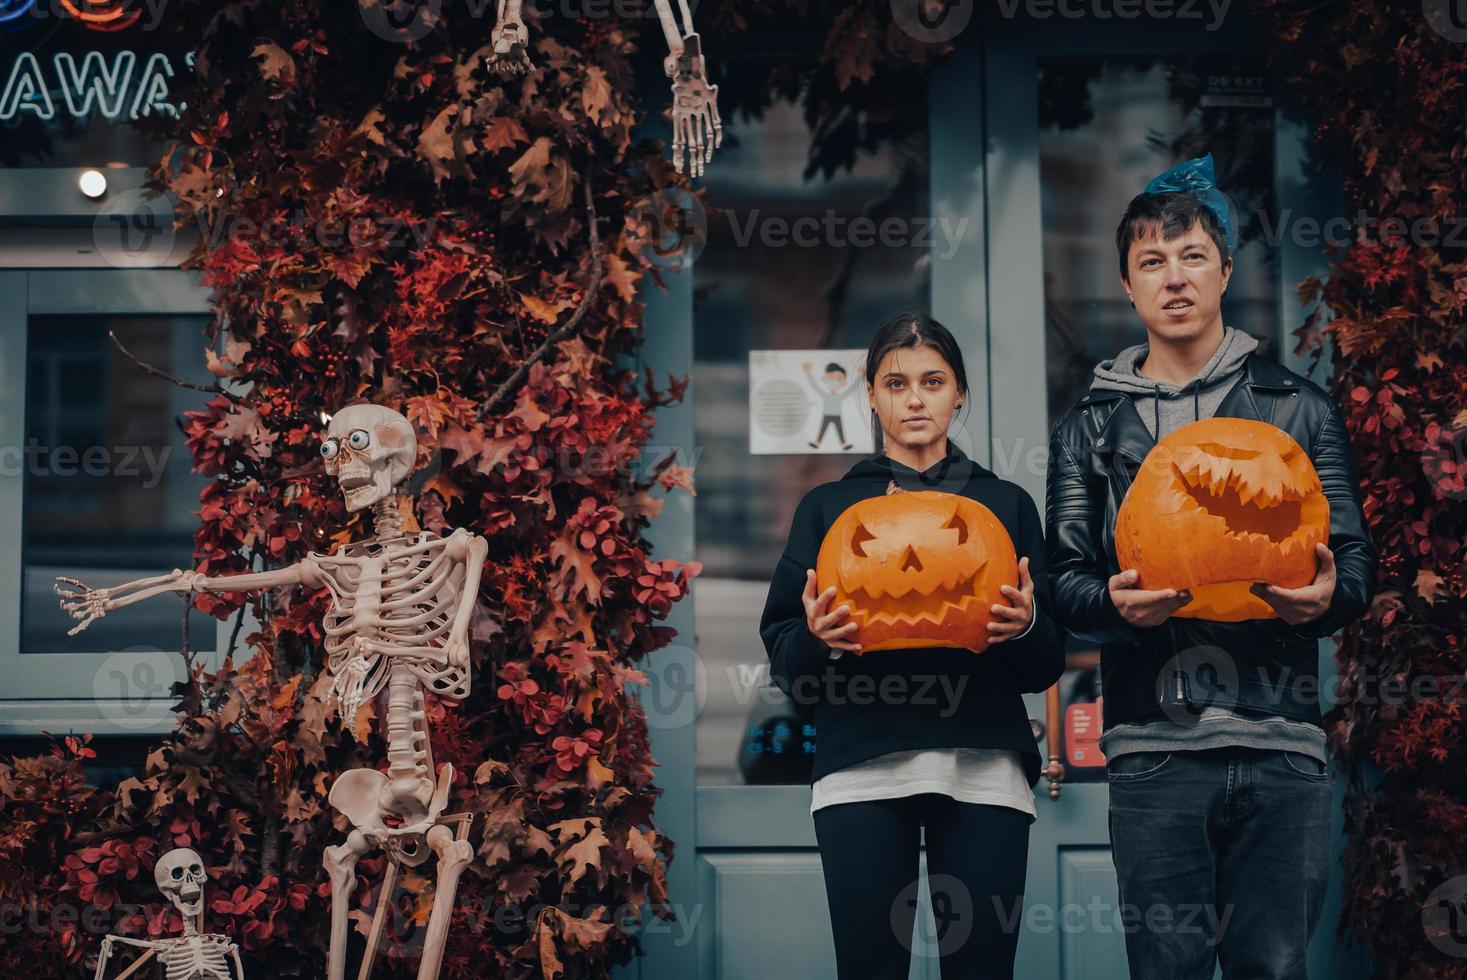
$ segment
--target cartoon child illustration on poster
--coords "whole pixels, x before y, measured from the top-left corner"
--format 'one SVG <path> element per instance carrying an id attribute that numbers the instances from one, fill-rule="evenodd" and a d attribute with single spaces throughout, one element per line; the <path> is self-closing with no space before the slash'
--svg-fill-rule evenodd
<path id="1" fill-rule="evenodd" d="M 807 381 L 819 400 L 821 407 L 821 416 L 815 440 L 809 442 L 810 448 L 819 449 L 828 427 L 834 426 L 842 451 L 849 451 L 853 445 L 845 438 L 841 416 L 843 404 L 856 387 L 856 381 L 848 378 L 846 369 L 838 363 L 832 362 L 826 364 L 818 382 L 813 372 L 814 362 L 806 361 L 801 365 Z"/>

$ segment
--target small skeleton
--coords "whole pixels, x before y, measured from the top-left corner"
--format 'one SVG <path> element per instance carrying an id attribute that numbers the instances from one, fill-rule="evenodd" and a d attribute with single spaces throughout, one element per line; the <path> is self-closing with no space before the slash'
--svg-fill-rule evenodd
<path id="1" fill-rule="evenodd" d="M 342 719 L 353 719 L 359 706 L 387 691 L 383 727 L 387 743 L 388 773 L 359 768 L 341 774 L 332 785 L 328 800 L 354 827 L 343 845 L 327 848 L 323 861 L 333 888 L 329 972 L 331 980 L 344 979 L 349 903 L 356 886 L 355 866 L 363 853 L 381 848 L 390 858 L 359 978 L 369 977 L 399 866 L 417 867 L 432 854 L 437 856 L 437 891 L 427 927 L 418 980 L 435 980 L 440 969 L 459 876 L 474 855 L 467 837 L 472 813 L 444 815 L 454 771 L 450 763 L 435 775 L 424 706 L 424 688 L 449 698 L 464 699 L 471 689 L 468 630 L 487 550 L 485 540 L 461 528 L 444 537 L 425 531 L 410 536 L 402 530 L 400 487 L 412 471 L 416 455 L 416 435 L 403 415 L 379 405 L 343 407 L 329 422 L 321 450 L 327 474 L 336 479 L 350 511 L 373 508 L 373 534 L 330 555 L 312 554 L 294 566 L 265 572 L 213 577 L 182 571 L 95 591 L 70 578 L 56 587 L 64 609 L 81 621 L 73 633 L 110 611 L 161 593 L 254 591 L 296 585 L 328 588 L 331 598 L 324 622 L 332 696 L 340 702 Z"/>
<path id="2" fill-rule="evenodd" d="M 654 0 L 669 52 L 664 61 L 664 72 L 672 81 L 672 119 L 674 134 L 672 157 L 676 172 L 683 173 L 685 154 L 692 177 L 700 176 L 722 141 L 722 126 L 717 104 L 718 86 L 709 83 L 699 34 L 694 31 L 693 17 L 687 0 L 677 0 L 684 27 L 680 28 L 670 0 Z M 497 22 L 492 34 L 493 53 L 485 59 L 486 67 L 503 77 L 527 73 L 534 69 L 528 55 L 529 34 L 522 17 L 523 0 L 499 0 Z"/>
<path id="3" fill-rule="evenodd" d="M 207 873 L 201 857 L 193 849 L 179 848 L 168 852 L 159 859 L 154 870 L 155 882 L 183 916 L 184 936 L 169 939 L 148 941 L 109 935 L 104 937 L 94 980 L 104 980 L 106 966 L 117 944 L 132 946 L 145 951 L 114 980 L 125 980 L 156 956 L 163 969 L 165 980 L 245 980 L 236 945 L 227 936 L 202 933 L 203 888 L 207 880 Z"/>

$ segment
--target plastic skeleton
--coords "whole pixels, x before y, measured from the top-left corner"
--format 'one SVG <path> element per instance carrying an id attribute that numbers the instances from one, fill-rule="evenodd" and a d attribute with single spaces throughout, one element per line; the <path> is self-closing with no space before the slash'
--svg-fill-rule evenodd
<path id="1" fill-rule="evenodd" d="M 444 815 L 454 768 L 446 763 L 435 779 L 424 708 L 424 689 L 459 700 L 470 692 L 468 629 L 487 549 L 484 539 L 458 528 L 445 538 L 425 531 L 410 537 L 402 531 L 398 489 L 412 471 L 417 439 L 403 415 L 376 405 L 343 407 L 330 421 L 321 449 L 327 473 L 338 481 L 350 512 L 372 507 L 373 535 L 329 555 L 313 554 L 291 567 L 258 573 L 212 577 L 181 571 L 108 589 L 91 590 L 75 580 L 62 579 L 63 607 L 81 622 L 75 633 L 106 612 L 160 593 L 253 591 L 293 585 L 328 588 L 331 598 L 324 622 L 332 696 L 340 701 L 342 719 L 354 718 L 358 706 L 386 692 L 385 730 L 389 772 L 358 768 L 341 774 L 332 785 L 328 801 L 354 826 L 344 844 L 328 848 L 323 861 L 333 888 L 329 975 L 332 980 L 344 979 L 349 905 L 356 886 L 355 865 L 363 853 L 380 848 L 390 857 L 381 894 L 391 896 L 400 866 L 414 867 L 437 855 L 437 891 L 427 927 L 418 980 L 438 977 L 459 876 L 472 858 L 473 848 L 467 837 L 472 814 Z M 382 931 L 387 900 L 377 906 L 360 977 L 368 977 Z"/>
<path id="2" fill-rule="evenodd" d="M 191 849 L 181 848 L 170 851 L 159 859 L 154 870 L 156 884 L 182 914 L 185 934 L 178 938 L 148 941 L 109 935 L 104 937 L 94 980 L 103 980 L 107 964 L 117 943 L 146 950 L 114 980 L 125 980 L 156 956 L 163 969 L 164 980 L 245 980 L 236 945 L 227 936 L 201 933 L 204 883 L 208 880 L 201 856 Z"/>
<path id="3" fill-rule="evenodd" d="M 673 162 L 676 172 L 683 173 L 685 152 L 692 176 L 701 176 L 715 149 L 722 145 L 722 125 L 717 106 L 718 86 L 709 84 L 699 35 L 694 31 L 692 14 L 687 0 L 677 0 L 684 26 L 680 30 L 670 0 L 654 0 L 669 51 L 664 61 L 664 71 L 672 81 Z M 492 35 L 493 52 L 485 61 L 486 67 L 505 77 L 527 73 L 534 69 L 528 55 L 529 33 L 522 16 L 523 0 L 499 0 L 497 22 Z"/>

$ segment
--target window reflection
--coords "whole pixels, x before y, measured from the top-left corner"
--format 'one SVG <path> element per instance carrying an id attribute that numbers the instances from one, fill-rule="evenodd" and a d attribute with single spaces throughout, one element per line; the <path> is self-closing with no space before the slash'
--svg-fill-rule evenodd
<path id="1" fill-rule="evenodd" d="M 925 132 L 861 158 L 850 172 L 804 177 L 812 136 L 798 105 L 777 101 L 757 119 L 724 120 L 729 136 L 706 180 L 710 205 L 707 244 L 695 265 L 694 381 L 697 449 L 696 554 L 705 567 L 695 586 L 696 648 L 707 669 L 709 693 L 697 725 L 699 783 L 807 783 L 816 733 L 768 682 L 767 661 L 757 630 L 771 574 L 782 552 L 795 506 L 809 487 L 840 477 L 859 457 L 855 455 L 749 455 L 748 354 L 753 349 L 864 348 L 880 322 L 901 310 L 927 310 L 927 244 L 916 240 L 917 219 L 929 213 Z M 893 217 L 904 233 L 853 248 L 848 223 L 864 215 L 878 223 Z M 799 220 L 817 230 L 812 237 L 789 234 Z"/>
<path id="2" fill-rule="evenodd" d="M 1052 423 L 1088 388 L 1094 364 L 1146 339 L 1144 327 L 1133 312 L 1120 283 L 1114 232 L 1127 204 L 1157 174 L 1183 160 L 1213 152 L 1220 186 L 1232 202 L 1239 239 L 1233 274 L 1221 307 L 1225 322 L 1258 338 L 1262 354 L 1274 356 L 1279 328 L 1277 251 L 1265 241 L 1266 215 L 1276 214 L 1273 193 L 1274 142 L 1271 76 L 1261 59 L 1122 59 L 1042 60 L 1039 80 L 1041 99 L 1040 155 L 1049 415 Z"/>
<path id="3" fill-rule="evenodd" d="M 186 443 L 177 421 L 183 411 L 201 408 L 208 396 L 149 375 L 122 355 L 107 335 L 111 329 L 134 356 L 174 376 L 196 382 L 212 381 L 203 367 L 203 317 L 31 317 L 28 330 L 24 464 L 25 512 L 23 535 L 24 587 L 21 650 L 25 653 L 106 651 L 139 648 L 177 650 L 181 635 L 182 601 L 161 597 L 112 612 L 72 638 L 65 632 L 75 624 L 60 608 L 52 587 L 56 576 L 69 576 L 99 588 L 192 565 L 193 541 L 204 477 L 193 473 Z M 196 611 L 190 615 L 190 644 L 196 649 L 213 649 L 215 620 Z"/>

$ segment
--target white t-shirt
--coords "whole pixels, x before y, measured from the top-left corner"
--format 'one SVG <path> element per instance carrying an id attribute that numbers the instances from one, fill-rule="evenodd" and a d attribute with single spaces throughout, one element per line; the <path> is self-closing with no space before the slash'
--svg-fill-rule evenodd
<path id="1" fill-rule="evenodd" d="M 895 751 L 827 774 L 813 783 L 811 813 L 825 806 L 841 803 L 897 798 L 923 793 L 940 793 L 961 802 L 1012 807 L 1035 817 L 1036 813 L 1034 797 L 1016 750 L 958 747 Z"/>
<path id="2" fill-rule="evenodd" d="M 813 783 L 811 812 L 833 804 L 897 798 L 924 793 L 940 793 L 961 802 L 1011 807 L 1036 817 L 1034 797 L 1017 750 L 957 747 L 894 751 L 830 773 Z M 829 659 L 839 659 L 844 651 L 828 648 Z M 1026 635 L 1033 626 L 1032 620 L 1020 636 Z"/>

